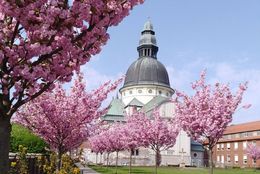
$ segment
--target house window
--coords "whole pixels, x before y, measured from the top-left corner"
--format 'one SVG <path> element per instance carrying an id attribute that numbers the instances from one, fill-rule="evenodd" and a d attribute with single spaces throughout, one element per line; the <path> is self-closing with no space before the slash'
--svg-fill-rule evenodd
<path id="1" fill-rule="evenodd" d="M 220 156 L 217 156 L 217 160 L 219 163 L 220 159 Z"/>
<path id="2" fill-rule="evenodd" d="M 244 132 L 242 133 L 241 134 L 242 139 L 244 137 L 248 137 L 248 132 Z"/>
<path id="3" fill-rule="evenodd" d="M 232 139 L 236 138 L 234 133 L 233 135 L 232 133 L 231 138 Z"/>
<path id="4" fill-rule="evenodd" d="M 221 150 L 220 149 L 220 144 L 217 144 L 217 151 Z"/>
<path id="5" fill-rule="evenodd" d="M 231 139 L 231 135 L 230 134 L 226 136 L 227 139 Z"/>
<path id="6" fill-rule="evenodd" d="M 230 143 L 227 143 L 227 150 L 230 150 Z"/>
<path id="7" fill-rule="evenodd" d="M 224 150 L 224 143 L 222 143 L 221 146 L 221 150 Z"/>
<path id="8" fill-rule="evenodd" d="M 162 93 L 162 91 L 159 91 L 160 96 Z"/>
<path id="9" fill-rule="evenodd" d="M 238 149 L 238 142 L 235 142 L 234 144 L 234 148 L 235 150 Z"/>
<path id="10" fill-rule="evenodd" d="M 260 131 L 257 131 L 257 136 L 260 136 Z"/>
<path id="11" fill-rule="evenodd" d="M 235 164 L 238 164 L 238 155 L 236 155 L 235 154 L 234 159 Z"/>
<path id="12" fill-rule="evenodd" d="M 243 163 L 246 164 L 247 164 L 247 155 L 243 155 Z"/>
<path id="13" fill-rule="evenodd" d="M 136 156 L 139 156 L 139 149 L 136 149 Z"/>
<path id="14" fill-rule="evenodd" d="M 139 156 L 139 149 L 132 149 L 131 152 L 132 155 L 135 156 Z"/>
<path id="15" fill-rule="evenodd" d="M 224 155 L 222 155 L 221 158 L 221 163 L 225 164 L 224 163 L 225 161 L 224 160 Z"/>
<path id="16" fill-rule="evenodd" d="M 253 136 L 253 132 L 248 132 L 248 137 L 249 137 Z"/>
<path id="17" fill-rule="evenodd" d="M 229 155 L 227 155 L 227 162 L 230 163 L 231 161 L 231 156 Z"/>
<path id="18" fill-rule="evenodd" d="M 174 150 L 167 150 L 167 155 L 173 155 L 174 154 Z"/>
<path id="19" fill-rule="evenodd" d="M 247 142 L 245 140 L 243 143 L 243 149 L 246 149 L 247 147 Z"/>

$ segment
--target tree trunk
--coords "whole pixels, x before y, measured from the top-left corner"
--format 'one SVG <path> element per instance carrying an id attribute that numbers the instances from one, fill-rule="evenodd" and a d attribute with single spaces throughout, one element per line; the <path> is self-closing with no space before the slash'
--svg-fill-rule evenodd
<path id="1" fill-rule="evenodd" d="M 102 158 L 102 156 L 103 158 L 102 153 L 100 153 L 99 158 L 100 159 L 96 161 L 99 161 L 98 164 L 100 167 L 101 169 L 103 167 Z M 97 157 L 98 157 L 98 156 L 97 155 Z"/>
<path id="2" fill-rule="evenodd" d="M 157 174 L 157 170 L 161 163 L 161 158 L 160 149 L 157 148 L 155 152 L 155 174 Z"/>
<path id="3" fill-rule="evenodd" d="M 96 164 L 97 166 L 98 157 L 98 153 L 96 153 Z"/>
<path id="4" fill-rule="evenodd" d="M 160 151 L 158 148 L 156 151 L 156 163 L 157 167 L 159 167 L 161 163 L 161 156 Z"/>
<path id="5" fill-rule="evenodd" d="M 0 118 L 0 168 L 1 174 L 8 174 L 9 166 L 9 156 L 10 142 L 11 128 L 10 117 L 4 116 L 6 115 L 1 115 Z"/>
<path id="6" fill-rule="evenodd" d="M 129 174 L 131 174 L 132 162 L 132 149 L 130 149 L 130 153 L 129 164 Z"/>
<path id="7" fill-rule="evenodd" d="M 117 174 L 118 166 L 118 150 L 116 153 L 116 172 L 115 173 Z"/>
<path id="8" fill-rule="evenodd" d="M 99 161 L 101 167 L 103 167 L 104 161 L 103 153 L 100 153 L 100 161 L 99 159 L 100 163 Z"/>
<path id="9" fill-rule="evenodd" d="M 209 174 L 213 174 L 213 152 L 211 147 L 208 152 L 210 153 L 208 153 L 209 155 Z"/>
<path id="10" fill-rule="evenodd" d="M 109 153 L 107 153 L 107 165 L 106 166 L 108 170 L 109 160 Z"/>
<path id="11" fill-rule="evenodd" d="M 63 154 L 61 150 L 58 150 L 57 163 L 57 170 L 60 171 L 61 167 L 62 160 L 62 156 Z"/>

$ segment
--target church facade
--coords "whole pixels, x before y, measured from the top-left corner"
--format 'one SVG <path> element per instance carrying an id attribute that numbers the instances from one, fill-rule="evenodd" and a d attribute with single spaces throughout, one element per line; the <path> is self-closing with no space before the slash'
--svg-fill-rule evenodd
<path id="1" fill-rule="evenodd" d="M 157 53 L 159 49 L 157 45 L 155 34 L 152 23 L 148 20 L 144 25 L 137 49 L 139 55 L 136 61 L 133 62 L 127 70 L 123 87 L 119 91 L 122 97 L 113 99 L 110 104 L 110 108 L 108 112 L 102 119 L 110 123 L 119 122 L 124 122 L 126 118 L 126 115 L 130 115 L 137 110 L 145 112 L 149 117 L 155 108 L 158 108 L 162 117 L 169 119 L 174 116 L 175 105 L 169 101 L 174 94 L 174 89 L 172 89 L 170 85 L 168 73 L 164 65 L 157 59 Z M 177 138 L 176 143 L 172 148 L 161 152 L 162 157 L 162 161 L 161 165 L 177 165 L 196 166 L 200 167 L 204 165 L 204 151 L 201 145 L 193 141 L 187 136 L 185 132 L 181 131 Z M 147 148 L 139 148 L 132 152 L 133 157 L 133 165 L 141 165 L 143 166 L 155 164 L 154 152 Z M 122 152 L 119 156 L 119 165 L 128 165 L 129 152 Z M 96 162 L 96 155 L 89 150 L 86 150 L 86 161 L 91 162 Z M 109 162 L 111 165 L 115 163 L 115 154 L 110 155 Z M 104 155 L 99 157 L 98 161 L 102 163 L 107 159 Z"/>

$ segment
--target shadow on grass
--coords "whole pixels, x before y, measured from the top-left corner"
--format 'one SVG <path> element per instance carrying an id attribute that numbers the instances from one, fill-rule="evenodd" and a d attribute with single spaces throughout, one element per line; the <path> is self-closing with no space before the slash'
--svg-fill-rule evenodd
<path id="1" fill-rule="evenodd" d="M 204 168 L 186 168 L 166 167 L 161 167 L 159 168 L 158 169 L 158 173 L 161 174 L 208 174 L 208 169 Z M 257 170 L 256 172 L 252 169 L 223 169 L 217 168 L 215 169 L 214 170 L 214 174 L 260 174 L 260 170 Z M 134 174 L 154 174 L 154 167 L 145 167 L 139 166 L 141 167 L 133 167 L 131 173 Z M 100 173 L 105 174 L 115 174 L 116 170 L 116 168 L 111 166 L 109 168 L 98 166 L 88 166 L 91 168 Z M 129 170 L 130 169 L 126 166 L 123 167 L 119 165 L 117 174 L 128 174 Z"/>
<path id="2" fill-rule="evenodd" d="M 112 166 L 111 165 L 108 169 L 106 166 L 100 166 L 90 165 L 89 167 L 96 171 L 101 173 L 104 174 L 102 173 L 113 174 L 111 173 L 115 174 L 116 170 L 116 167 Z M 131 173 L 134 174 L 150 174 L 154 172 L 151 171 L 144 171 L 144 169 L 142 168 L 137 168 L 133 167 Z M 129 168 L 120 166 L 118 168 L 118 172 L 116 173 L 120 174 L 123 173 L 123 174 L 127 173 L 128 174 L 129 170 Z M 148 167 L 147 170 L 150 170 Z"/>

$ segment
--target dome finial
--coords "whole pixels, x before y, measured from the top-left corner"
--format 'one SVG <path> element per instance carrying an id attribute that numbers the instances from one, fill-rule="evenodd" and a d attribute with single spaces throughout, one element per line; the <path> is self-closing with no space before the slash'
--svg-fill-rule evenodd
<path id="1" fill-rule="evenodd" d="M 148 15 L 148 19 L 145 23 L 144 26 L 143 31 L 148 30 L 153 31 L 153 26 L 149 16 Z"/>
<path id="2" fill-rule="evenodd" d="M 153 26 L 149 18 L 148 21 L 145 22 L 143 30 L 141 33 L 141 37 L 139 41 L 139 47 L 138 45 L 137 49 L 139 53 L 139 58 L 144 57 L 151 57 L 156 59 L 157 55 L 158 49 L 156 41 L 155 32 L 153 30 Z"/>

